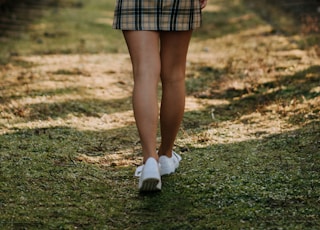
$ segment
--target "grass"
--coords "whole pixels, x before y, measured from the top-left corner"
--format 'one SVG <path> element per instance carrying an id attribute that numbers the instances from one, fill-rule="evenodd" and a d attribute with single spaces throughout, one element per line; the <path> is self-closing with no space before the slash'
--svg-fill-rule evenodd
<path id="1" fill-rule="evenodd" d="M 40 8 L 33 2 L 29 8 L 21 7 L 18 17 L 21 21 L 26 21 L 26 25 L 20 28 L 19 34 L 15 30 L 12 36 L 9 32 L 9 37 L 2 37 L 2 41 L 5 45 L 0 52 L 0 58 L 2 63 L 6 62 L 11 56 L 34 54 L 53 54 L 62 53 L 66 54 L 79 53 L 88 53 L 111 52 L 125 51 L 125 47 L 124 42 L 121 38 L 121 34 L 111 28 L 112 19 L 113 17 L 112 10 L 114 6 L 112 1 L 100 1 L 81 3 L 76 4 L 74 1 L 66 1 L 62 3 L 57 2 L 56 6 L 48 6 L 41 4 L 40 13 L 30 18 L 30 11 Z M 58 6 L 63 5 L 63 9 Z"/>
<path id="2" fill-rule="evenodd" d="M 314 55 L 315 45 L 300 46 L 306 37 L 298 33 L 278 34 L 274 33 L 276 18 L 270 24 L 261 17 L 257 8 L 249 8 L 240 1 L 211 1 L 204 17 L 204 26 L 194 35 L 190 48 L 186 82 L 187 100 L 185 116 L 174 149 L 184 157 L 178 170 L 174 175 L 162 177 L 163 189 L 160 193 L 139 194 L 137 190 L 137 179 L 133 177 L 134 170 L 141 162 L 141 150 L 131 108 L 131 93 L 132 85 L 130 61 L 120 32 L 112 31 L 108 20 L 112 18 L 113 3 L 97 0 L 86 3 L 66 1 L 59 5 L 43 8 L 42 16 L 31 22 L 24 34 L 4 37 L 1 41 L 0 51 L 3 56 L 0 74 L 0 229 L 252 229 L 320 229 L 320 182 L 319 178 L 320 152 L 319 58 Z"/>
<path id="3" fill-rule="evenodd" d="M 2 228 L 60 228 L 67 229 L 76 227 L 83 228 L 94 228 L 120 229 L 124 228 L 155 229 L 197 229 L 230 228 L 235 229 L 252 227 L 261 229 L 281 227 L 285 226 L 289 229 L 316 229 L 319 224 L 319 165 L 318 143 L 319 137 L 319 121 L 307 125 L 296 131 L 269 136 L 259 141 L 252 140 L 235 143 L 210 145 L 204 148 L 190 147 L 177 174 L 173 176 L 163 178 L 164 189 L 161 193 L 148 195 L 139 195 L 136 190 L 136 184 L 132 177 L 133 167 L 101 167 L 77 161 L 72 153 L 80 152 L 102 134 L 81 132 L 64 127 L 49 128 L 41 130 L 20 130 L 14 133 L 1 136 L 1 186 Z"/>

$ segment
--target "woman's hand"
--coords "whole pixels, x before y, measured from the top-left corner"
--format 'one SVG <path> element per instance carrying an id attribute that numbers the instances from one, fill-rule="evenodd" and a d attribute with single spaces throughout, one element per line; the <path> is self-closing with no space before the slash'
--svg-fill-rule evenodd
<path id="1" fill-rule="evenodd" d="M 201 9 L 203 9 L 207 4 L 207 0 L 199 0 Z"/>

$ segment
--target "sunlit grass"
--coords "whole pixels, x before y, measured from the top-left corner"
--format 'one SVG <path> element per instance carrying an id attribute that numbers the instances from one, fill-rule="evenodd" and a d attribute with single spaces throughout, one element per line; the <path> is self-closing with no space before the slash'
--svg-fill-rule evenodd
<path id="1" fill-rule="evenodd" d="M 319 206 L 319 160 L 320 119 L 319 60 L 308 46 L 302 48 L 300 35 L 286 35 L 275 33 L 273 25 L 267 23 L 253 9 L 249 9 L 239 1 L 209 1 L 208 11 L 204 15 L 204 27 L 194 33 L 188 58 L 186 85 L 187 94 L 185 115 L 174 149 L 184 157 L 176 174 L 163 177 L 163 189 L 161 193 L 143 195 L 137 192 L 138 180 L 132 176 L 136 167 L 141 164 L 141 149 L 131 106 L 132 81 L 130 60 L 120 32 L 111 30 L 113 1 L 94 0 L 86 2 L 60 1 L 61 7 L 53 6 L 45 9 L 42 17 L 35 19 L 28 30 L 12 39 L 4 40 L 7 46 L 0 46 L 0 53 L 8 57 L 0 69 L 0 229 L 237 229 L 317 229 L 320 225 Z"/>

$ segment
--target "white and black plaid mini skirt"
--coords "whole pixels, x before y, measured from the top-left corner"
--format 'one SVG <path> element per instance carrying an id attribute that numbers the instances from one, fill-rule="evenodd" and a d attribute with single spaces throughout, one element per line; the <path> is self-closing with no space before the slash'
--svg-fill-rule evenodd
<path id="1" fill-rule="evenodd" d="M 113 27 L 114 29 L 129 30 L 141 30 L 164 31 L 185 31 L 195 29 L 201 26 L 201 12 L 199 0 L 117 0 L 114 13 Z"/>

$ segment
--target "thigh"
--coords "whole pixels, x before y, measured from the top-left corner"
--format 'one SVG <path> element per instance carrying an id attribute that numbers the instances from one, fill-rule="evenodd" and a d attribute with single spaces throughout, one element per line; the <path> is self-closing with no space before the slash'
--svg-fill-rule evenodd
<path id="1" fill-rule="evenodd" d="M 160 74 L 160 66 L 159 43 L 159 33 L 155 31 L 123 31 L 124 36 L 126 41 L 131 58 L 134 74 L 135 77 L 140 75 L 144 75 L 151 72 L 154 74 Z"/>
<path id="2" fill-rule="evenodd" d="M 166 80 L 169 76 L 173 81 L 175 77 L 181 77 L 181 74 L 172 74 L 177 71 L 181 72 L 184 77 L 184 73 L 186 64 L 186 58 L 189 45 L 192 33 L 191 29 L 190 31 L 180 31 L 160 32 L 160 40 L 161 70 L 162 80 Z"/>

